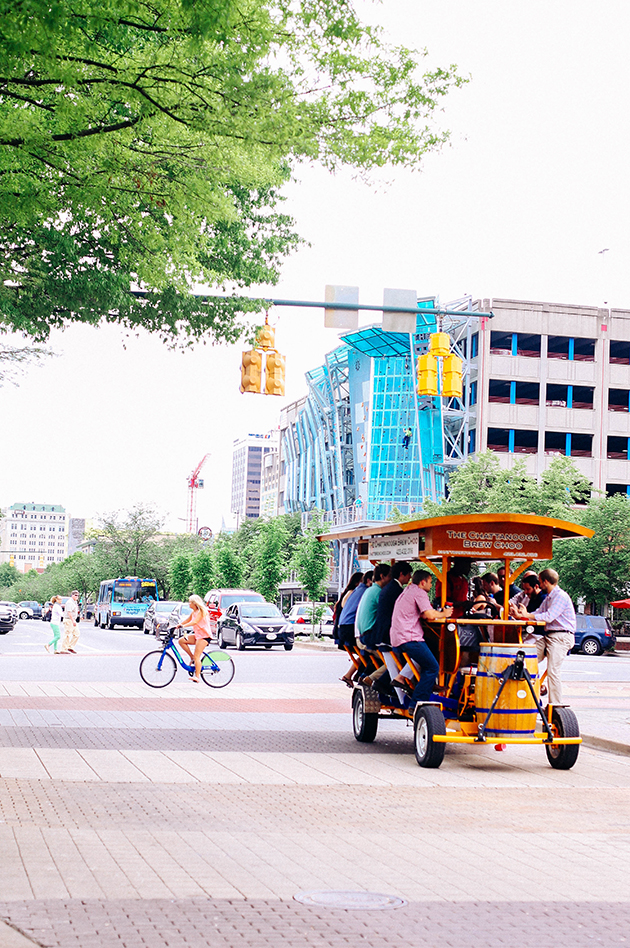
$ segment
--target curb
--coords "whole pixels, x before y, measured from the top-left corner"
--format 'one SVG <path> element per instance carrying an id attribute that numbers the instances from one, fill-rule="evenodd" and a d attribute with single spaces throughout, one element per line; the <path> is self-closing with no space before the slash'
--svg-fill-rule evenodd
<path id="1" fill-rule="evenodd" d="M 582 734 L 582 741 L 585 746 L 620 754 L 625 755 L 630 755 L 630 744 L 622 742 L 599 737 L 598 736 Z"/>
<path id="2" fill-rule="evenodd" d="M 301 647 L 316 651 L 331 652 L 336 652 L 340 651 L 335 644 L 325 645 L 309 641 L 299 641 L 295 640 L 294 643 L 295 647 Z"/>

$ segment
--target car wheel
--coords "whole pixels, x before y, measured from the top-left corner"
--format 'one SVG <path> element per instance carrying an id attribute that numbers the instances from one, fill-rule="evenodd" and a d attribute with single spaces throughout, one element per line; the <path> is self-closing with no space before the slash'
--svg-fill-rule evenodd
<path id="1" fill-rule="evenodd" d="M 98 628 L 99 626 L 99 624 L 97 616 L 95 614 L 93 622 L 94 626 Z"/>
<path id="2" fill-rule="evenodd" d="M 376 736 L 378 727 L 378 715 L 374 713 L 366 713 L 364 695 L 361 689 L 355 689 L 352 702 L 352 710 L 353 732 L 356 740 L 360 742 L 373 742 Z"/>
<path id="3" fill-rule="evenodd" d="M 581 644 L 581 650 L 585 655 L 596 656 L 601 654 L 602 649 L 598 640 L 593 637 L 584 638 Z"/>
<path id="4" fill-rule="evenodd" d="M 236 644 L 237 650 L 241 651 L 245 650 L 245 645 L 243 640 L 242 633 L 239 631 L 236 636 Z"/>
<path id="5" fill-rule="evenodd" d="M 284 649 L 287 651 L 291 651 L 293 648 L 293 643 L 284 643 Z"/>
<path id="6" fill-rule="evenodd" d="M 223 633 L 220 629 L 217 633 L 217 644 L 219 649 L 225 649 L 227 646 L 223 637 Z"/>
<path id="7" fill-rule="evenodd" d="M 29 618 L 29 614 L 27 612 L 23 611 L 19 613 L 19 618 L 22 619 L 27 619 Z"/>
<path id="8" fill-rule="evenodd" d="M 580 737 L 579 726 L 576 715 L 570 708 L 562 707 L 553 707 L 551 726 L 554 734 L 560 737 Z M 562 770 L 568 770 L 576 763 L 579 752 L 579 744 L 545 745 L 547 757 L 552 768 Z"/>
<path id="9" fill-rule="evenodd" d="M 437 768 L 442 764 L 445 752 L 445 744 L 433 742 L 434 735 L 445 735 L 446 731 L 444 716 L 440 709 L 431 704 L 418 707 L 414 717 L 414 746 L 416 759 L 420 767 Z"/>
<path id="10" fill-rule="evenodd" d="M 107 629 L 112 630 L 114 629 L 115 625 L 112 619 L 110 618 L 106 626 Z"/>

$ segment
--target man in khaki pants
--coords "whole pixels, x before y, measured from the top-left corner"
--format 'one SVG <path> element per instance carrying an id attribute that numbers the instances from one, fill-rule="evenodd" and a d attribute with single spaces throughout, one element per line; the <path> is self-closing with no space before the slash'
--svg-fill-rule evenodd
<path id="1" fill-rule="evenodd" d="M 75 590 L 66 602 L 64 610 L 64 619 L 63 623 L 64 629 L 64 638 L 62 648 L 59 650 L 63 653 L 71 653 L 76 654 L 75 646 L 79 638 L 78 613 L 78 608 L 79 592 Z"/>
<path id="2" fill-rule="evenodd" d="M 531 613 L 526 612 L 524 606 L 517 607 L 516 611 L 519 618 L 546 622 L 545 635 L 534 635 L 539 663 L 545 656 L 547 659 L 547 675 L 549 703 L 553 705 L 562 705 L 562 687 L 560 672 L 564 659 L 575 643 L 574 635 L 576 627 L 575 611 L 569 595 L 558 586 L 559 575 L 554 569 L 546 568 L 539 575 L 539 584 L 546 597 L 538 608 Z"/>

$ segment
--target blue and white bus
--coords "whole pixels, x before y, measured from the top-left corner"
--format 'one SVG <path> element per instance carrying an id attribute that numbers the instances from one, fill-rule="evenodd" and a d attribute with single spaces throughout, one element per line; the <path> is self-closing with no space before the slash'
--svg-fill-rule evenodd
<path id="1" fill-rule="evenodd" d="M 156 580 L 134 577 L 122 577 L 101 582 L 95 611 L 94 624 L 102 628 L 112 629 L 117 625 L 142 628 L 145 613 L 149 605 L 159 599 Z"/>

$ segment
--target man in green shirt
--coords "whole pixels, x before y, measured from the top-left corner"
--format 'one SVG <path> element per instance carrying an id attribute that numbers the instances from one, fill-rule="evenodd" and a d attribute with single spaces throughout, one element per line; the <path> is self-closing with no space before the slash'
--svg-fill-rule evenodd
<path id="1" fill-rule="evenodd" d="M 390 580 L 391 567 L 385 563 L 375 566 L 372 586 L 367 589 L 360 601 L 355 620 L 355 637 L 362 640 L 365 633 L 369 632 L 375 625 L 379 597 L 381 590 Z"/>

